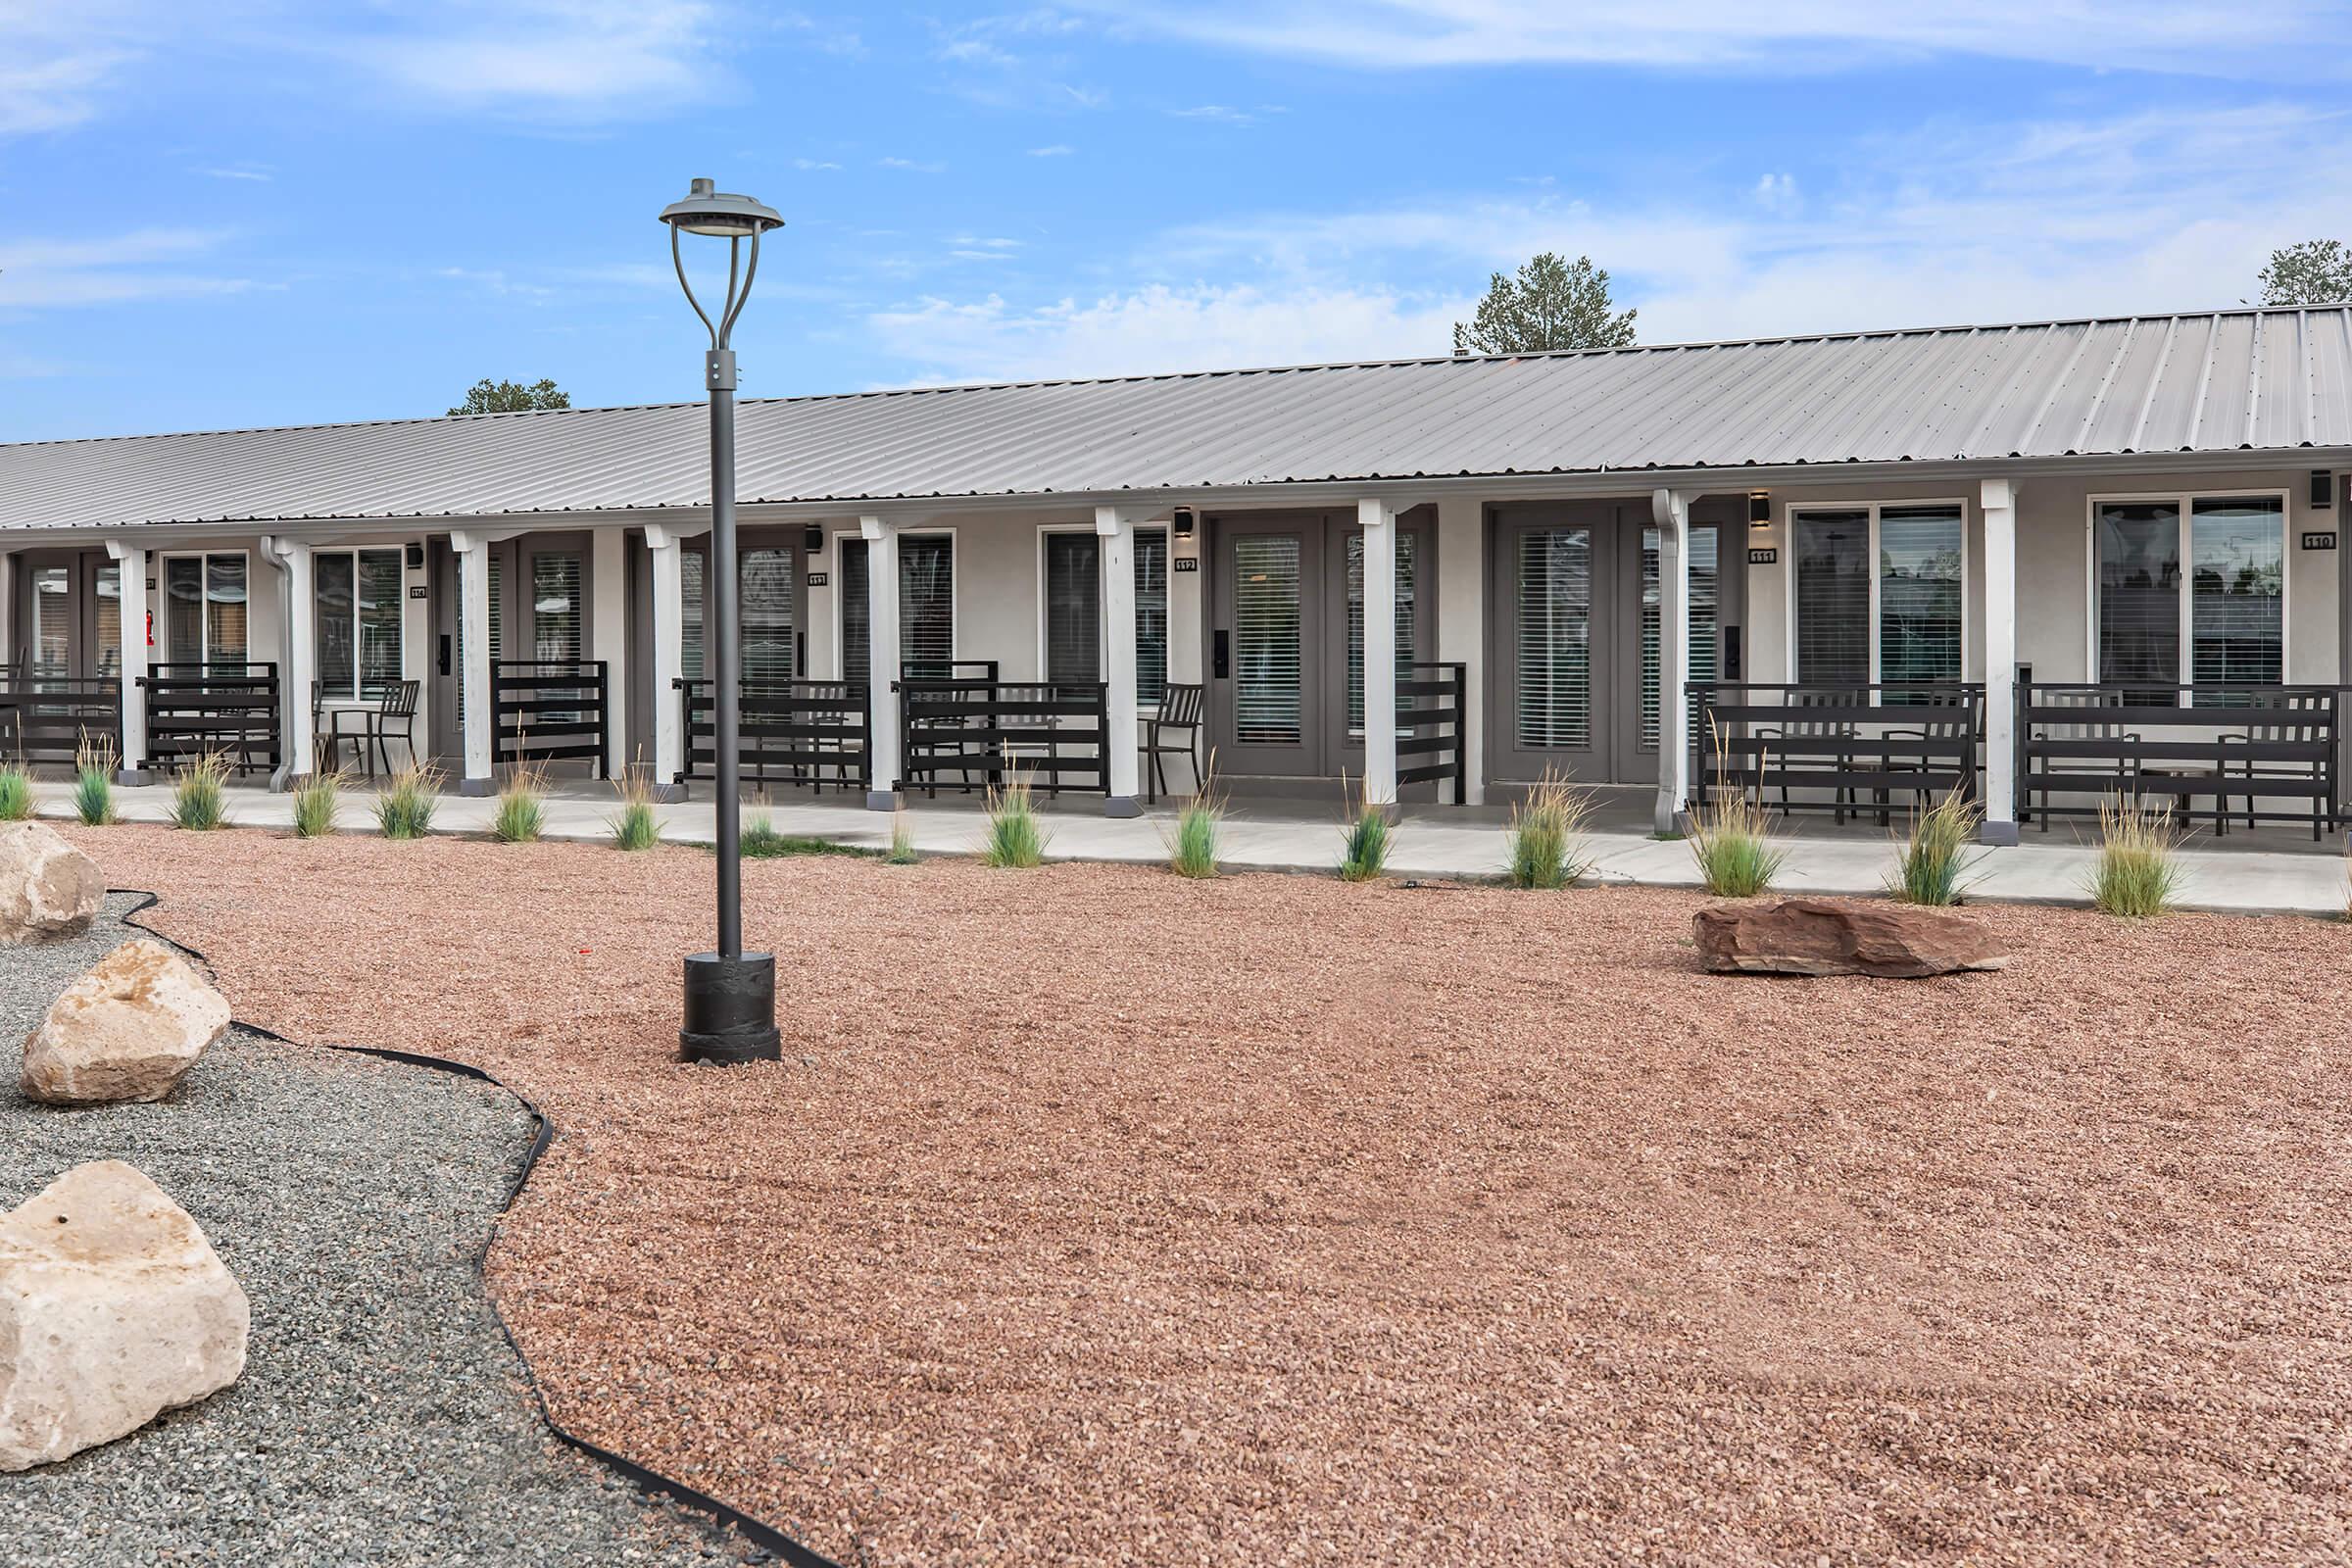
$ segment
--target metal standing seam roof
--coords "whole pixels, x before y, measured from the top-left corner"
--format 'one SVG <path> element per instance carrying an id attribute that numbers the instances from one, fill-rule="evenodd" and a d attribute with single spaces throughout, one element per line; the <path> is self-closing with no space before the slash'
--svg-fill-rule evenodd
<path id="1" fill-rule="evenodd" d="M 739 411 L 739 495 L 746 503 L 847 503 L 1282 486 L 1287 483 L 2196 452 L 2227 453 L 2352 446 L 2352 305 L 1862 332 L 1513 357 L 1456 358 L 949 387 L 745 401 Z M 704 404 L 694 403 L 0 445 L 0 527 L 42 528 L 155 522 L 460 516 L 702 507 L 709 502 Z"/>

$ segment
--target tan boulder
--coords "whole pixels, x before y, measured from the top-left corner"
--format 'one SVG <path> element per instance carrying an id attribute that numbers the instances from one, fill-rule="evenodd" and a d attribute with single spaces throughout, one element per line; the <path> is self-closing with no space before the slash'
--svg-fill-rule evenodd
<path id="1" fill-rule="evenodd" d="M 231 1018 L 227 1002 L 181 957 L 159 942 L 139 937 L 117 948 L 63 993 L 25 1044 L 22 1082 L 24 1095 L 38 1102 L 71 1105 L 158 1101 L 168 1097 L 198 1058 L 223 1033 Z"/>
<path id="2" fill-rule="evenodd" d="M 0 1220 L 0 1473 L 48 1463 L 133 1432 L 167 1409 L 194 1402 L 234 1382 L 244 1367 L 250 1319 L 248 1300 L 192 1218 L 135 1167 L 111 1159 L 76 1166 Z"/>
<path id="3" fill-rule="evenodd" d="M 1721 906 L 1701 910 L 1693 918 L 1695 942 L 1708 970 L 1819 976 L 1852 974 L 1890 978 L 1916 978 L 1963 970 L 1988 970 L 2006 967 L 2010 956 L 1984 927 L 1959 915 L 1898 904 L 1788 900 L 1772 906 Z"/>
<path id="4" fill-rule="evenodd" d="M 0 824 L 0 947 L 73 934 L 86 929 L 101 907 L 106 888 L 96 863 L 45 825 L 29 820 Z"/>

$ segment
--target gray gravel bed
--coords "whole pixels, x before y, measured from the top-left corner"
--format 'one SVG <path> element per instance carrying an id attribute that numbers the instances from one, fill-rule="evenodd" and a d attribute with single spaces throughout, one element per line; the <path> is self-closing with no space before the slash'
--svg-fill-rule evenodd
<path id="1" fill-rule="evenodd" d="M 313 1564 L 709 1564 L 747 1556 L 675 1511 L 658 1507 L 549 1435 L 484 1293 L 474 1262 L 529 1145 L 531 1120 L 513 1098 L 489 1086 L 428 1069 L 279 1044 L 238 1028 L 206 1055 L 171 1102 L 67 1112 L 22 1099 L 14 1048 L 71 980 L 131 932 L 119 922 L 137 899 L 118 894 L 86 938 L 0 953 L 0 1208 L 12 1207 L 77 1162 L 115 1156 L 139 1166 L 197 1219 L 253 1302 L 248 1365 L 237 1385 L 114 1444 L 0 1481 L 0 1559 L 15 1568 L 181 1563 L 291 1568 Z"/>

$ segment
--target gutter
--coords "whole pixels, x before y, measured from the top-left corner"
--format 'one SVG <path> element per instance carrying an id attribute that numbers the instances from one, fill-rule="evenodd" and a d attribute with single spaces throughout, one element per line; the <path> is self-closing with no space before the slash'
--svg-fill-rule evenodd
<path id="1" fill-rule="evenodd" d="M 275 570 L 277 607 L 281 643 L 289 639 L 292 623 L 292 589 L 289 558 L 282 536 L 265 534 L 258 541 L 258 554 Z M 280 737 L 292 737 L 296 732 L 294 704 L 298 699 L 290 680 L 280 680 L 278 730 Z M 270 791 L 281 793 L 289 789 L 297 770 L 291 749 L 281 745 L 279 764 L 270 777 Z M 284 662 L 290 669 L 291 660 Z"/>

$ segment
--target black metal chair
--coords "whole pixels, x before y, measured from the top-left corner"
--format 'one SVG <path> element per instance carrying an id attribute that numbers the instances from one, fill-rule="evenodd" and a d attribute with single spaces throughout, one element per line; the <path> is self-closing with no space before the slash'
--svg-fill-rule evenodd
<path id="1" fill-rule="evenodd" d="M 1750 737 L 1760 743 L 1779 738 L 1796 743 L 1783 751 L 1778 779 L 1784 814 L 1792 808 L 1790 790 L 1792 779 L 1788 752 L 1826 753 L 1838 772 L 1852 772 L 1855 754 L 1850 746 L 1823 747 L 1821 741 L 1852 742 L 1857 729 L 1849 720 L 1791 718 L 1777 726 L 1759 726 L 1750 731 Z M 1867 693 L 1840 689 L 1799 689 L 1788 693 L 1788 707 L 1798 711 L 1810 708 L 1847 708 L 1867 705 Z M 1839 785 L 1834 795 L 1835 820 L 1841 824 L 1855 802 L 1852 787 Z M 1770 786 L 1769 746 L 1758 747 L 1757 796 Z M 1799 771 L 1793 782 L 1808 782 Z"/>
<path id="2" fill-rule="evenodd" d="M 1957 781 L 1964 795 L 1974 796 L 1976 768 L 1973 742 L 1978 723 L 1974 710 L 1977 700 L 1973 693 L 1929 691 L 1914 694 L 1920 706 L 1954 714 L 1924 719 L 1919 725 L 1885 730 L 1879 740 L 1926 743 L 1917 765 L 1922 778 L 1912 791 L 1914 810 L 1923 812 L 1934 804 L 1935 791 L 1928 780 L 1942 743 L 1948 743 L 1956 760 Z M 1875 793 L 1882 826 L 1889 822 L 1889 791 L 1883 787 Z M 1890 774 L 1896 771 L 1891 750 L 1883 757 L 1883 771 Z"/>
<path id="3" fill-rule="evenodd" d="M 2245 805 L 2244 820 L 2249 831 L 2257 825 L 2255 811 L 2256 787 L 2265 779 L 2291 780 L 2303 787 L 2296 794 L 2310 794 L 2314 841 L 2323 840 L 2325 828 L 2332 825 L 2333 804 L 2323 787 L 2332 760 L 2316 755 L 2308 759 L 2227 759 L 2229 747 L 2289 744 L 2315 747 L 2333 740 L 2329 716 L 2334 703 L 2329 693 L 2262 694 L 2253 699 L 2256 709 L 2278 716 L 2248 721 L 2241 732 L 2224 734 L 2218 738 L 2225 750 L 2218 825 L 2225 832 L 2230 815 L 2230 778 L 2240 779 Z"/>
<path id="4" fill-rule="evenodd" d="M 2135 760 L 2093 758 L 2089 769 L 2066 767 L 2064 758 L 2044 757 L 2040 776 L 2038 823 L 2045 834 L 2052 824 L 2049 804 L 2053 783 L 2063 786 L 2068 771 L 2129 773 L 2132 783 L 2125 798 L 2137 800 L 2143 772 Z M 2029 744 L 2088 740 L 2140 744 L 2141 733 L 2123 730 L 2119 724 L 2087 718 L 2082 721 L 2045 721 L 2029 735 Z M 2032 700 L 2038 706 L 2092 710 L 2125 705 L 2129 695 L 2121 690 L 2089 689 L 2046 692 Z M 2111 786 L 2097 783 L 2088 786 L 2089 793 L 2111 794 Z"/>
<path id="5" fill-rule="evenodd" d="M 330 721 L 323 731 L 317 729 L 321 701 L 318 682 L 313 685 L 314 729 L 324 747 L 323 766 L 331 771 L 345 740 L 353 745 L 355 769 L 366 767 L 370 755 L 381 763 L 381 775 L 370 772 L 370 776 L 390 776 L 389 742 L 399 740 L 407 749 L 412 766 L 418 760 L 412 729 L 420 698 L 421 681 L 400 680 L 383 683 L 377 690 L 377 703 L 371 708 L 334 709 L 326 715 Z M 344 728 L 346 716 L 358 720 L 358 728 Z"/>
<path id="6" fill-rule="evenodd" d="M 1203 686 L 1194 683 L 1166 683 L 1157 711 L 1146 721 L 1144 751 L 1150 765 L 1151 780 L 1147 800 L 1153 805 L 1166 788 L 1163 758 L 1181 754 L 1190 760 L 1196 791 L 1204 784 L 1199 741 L 1202 724 Z M 1167 744 L 1163 736 L 1181 736 L 1181 744 Z"/>

